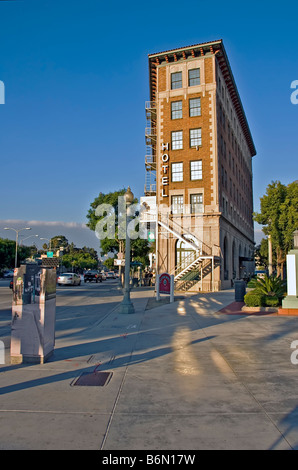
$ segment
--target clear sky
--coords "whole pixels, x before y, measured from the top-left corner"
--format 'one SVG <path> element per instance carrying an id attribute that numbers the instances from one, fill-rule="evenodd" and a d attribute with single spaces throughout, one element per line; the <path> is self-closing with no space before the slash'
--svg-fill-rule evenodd
<path id="1" fill-rule="evenodd" d="M 5 85 L 5 104 L 0 106 L 0 156 L 1 160 L 0 207 L 0 237 L 9 235 L 1 230 L 7 220 L 50 222 L 84 224 L 89 206 L 99 192 L 107 192 L 130 186 L 137 197 L 143 196 L 145 177 L 144 159 L 145 151 L 145 101 L 149 99 L 148 54 L 161 51 L 218 39 L 223 40 L 248 120 L 258 155 L 253 158 L 255 211 L 259 209 L 259 201 L 272 179 L 287 184 L 298 179 L 297 138 L 298 106 L 291 103 L 291 83 L 298 78 L 297 35 L 298 2 L 291 1 L 275 2 L 264 0 L 247 2 L 214 0 L 209 2 L 199 0 L 183 2 L 174 0 L 143 2 L 138 1 L 62 0 L 28 0 L 0 1 L 0 79 Z M 56 235 L 46 225 L 45 232 L 50 237 Z"/>

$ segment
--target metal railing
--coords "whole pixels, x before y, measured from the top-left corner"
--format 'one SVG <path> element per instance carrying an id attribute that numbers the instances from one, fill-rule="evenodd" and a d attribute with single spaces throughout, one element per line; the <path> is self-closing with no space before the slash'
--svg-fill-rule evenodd
<path id="1" fill-rule="evenodd" d="M 145 103 L 145 107 L 146 111 L 156 111 L 157 105 L 155 101 L 146 101 Z"/>

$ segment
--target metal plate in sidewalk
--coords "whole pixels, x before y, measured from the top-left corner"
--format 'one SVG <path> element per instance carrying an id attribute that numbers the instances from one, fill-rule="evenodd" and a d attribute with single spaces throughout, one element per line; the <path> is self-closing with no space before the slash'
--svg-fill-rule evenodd
<path id="1" fill-rule="evenodd" d="M 104 386 L 108 384 L 113 374 L 112 372 L 108 372 L 97 371 L 89 373 L 83 372 L 78 379 L 71 385 L 76 386 Z"/>
<path id="2" fill-rule="evenodd" d="M 108 364 L 110 365 L 114 361 L 116 356 L 114 351 L 106 351 L 108 352 L 103 352 L 90 356 L 87 362 L 89 364 L 99 364 L 107 366 Z"/>

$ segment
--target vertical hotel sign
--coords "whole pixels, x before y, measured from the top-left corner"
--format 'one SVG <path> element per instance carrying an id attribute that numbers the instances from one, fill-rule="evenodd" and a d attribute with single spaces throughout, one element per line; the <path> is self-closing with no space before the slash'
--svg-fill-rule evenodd
<path id="1" fill-rule="evenodd" d="M 161 196 L 162 198 L 167 197 L 169 196 L 168 192 L 169 180 L 169 156 L 168 152 L 169 148 L 169 143 L 162 143 L 161 146 L 162 150 L 161 165 L 162 169 L 161 188 L 162 189 Z"/>

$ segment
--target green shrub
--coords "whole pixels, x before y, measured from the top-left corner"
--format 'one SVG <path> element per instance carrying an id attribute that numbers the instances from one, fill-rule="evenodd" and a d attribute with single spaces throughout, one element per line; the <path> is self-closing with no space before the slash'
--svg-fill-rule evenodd
<path id="1" fill-rule="evenodd" d="M 244 296 L 244 301 L 247 307 L 261 307 L 265 305 L 265 297 L 263 294 L 253 291 L 249 292 Z"/>
<path id="2" fill-rule="evenodd" d="M 280 304 L 280 299 L 276 296 L 266 296 L 265 299 L 265 305 L 269 307 L 278 307 Z"/>
<path id="3" fill-rule="evenodd" d="M 255 284 L 256 278 L 253 278 L 249 280 L 247 284 L 247 288 L 255 288 Z"/>
<path id="4" fill-rule="evenodd" d="M 261 278 L 254 279 L 251 286 L 254 288 L 254 292 L 257 292 L 266 296 L 276 297 L 280 300 L 283 298 L 286 292 L 286 283 L 280 277 L 273 276 L 265 276 Z"/>

